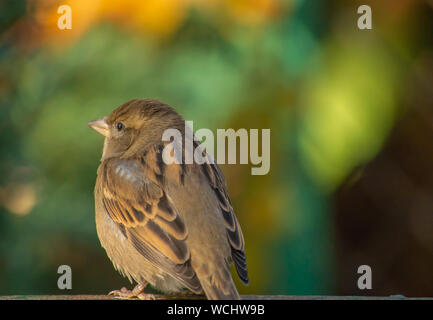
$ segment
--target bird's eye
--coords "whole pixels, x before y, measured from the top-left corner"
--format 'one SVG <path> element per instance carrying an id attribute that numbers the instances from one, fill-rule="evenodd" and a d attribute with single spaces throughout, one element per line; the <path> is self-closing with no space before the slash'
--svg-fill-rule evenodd
<path id="1" fill-rule="evenodd" d="M 118 122 L 116 125 L 117 130 L 120 131 L 124 128 L 124 124 L 122 122 Z"/>

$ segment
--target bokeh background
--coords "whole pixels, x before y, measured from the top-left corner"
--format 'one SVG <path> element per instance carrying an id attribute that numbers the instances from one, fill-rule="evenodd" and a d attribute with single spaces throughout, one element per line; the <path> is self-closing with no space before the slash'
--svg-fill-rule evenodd
<path id="1" fill-rule="evenodd" d="M 159 99 L 173 106 L 188 120 L 194 120 L 194 128 L 271 128 L 271 170 L 267 176 L 251 176 L 250 165 L 223 165 L 233 205 L 244 231 L 251 284 L 246 288 L 237 281 L 240 293 L 248 294 L 381 295 L 433 296 L 433 2 L 428 0 L 330 1 L 308 0 L 91 0 L 40 1 L 4 0 L 0 2 L 0 295 L 23 294 L 104 293 L 130 284 L 114 270 L 96 236 L 93 205 L 93 188 L 102 148 L 103 138 L 85 126 L 87 122 L 107 114 L 130 98 L 147 97 Z M 57 288 L 57 267 L 63 264 L 72 266 L 73 289 L 68 293 Z M 368 264 L 373 270 L 373 290 L 357 289 L 357 267 Z M 357 9 L 363 3 L 372 7 L 373 30 L 359 30 Z M 63 3 L 72 7 L 72 30 L 59 30 L 57 9 Z"/>

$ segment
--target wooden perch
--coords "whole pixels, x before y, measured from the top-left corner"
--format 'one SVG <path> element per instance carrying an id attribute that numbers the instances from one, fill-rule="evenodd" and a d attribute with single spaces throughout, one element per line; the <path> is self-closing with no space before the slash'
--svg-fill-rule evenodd
<path id="1" fill-rule="evenodd" d="M 359 296 L 305 296 L 283 295 L 242 295 L 242 300 L 432 300 L 433 298 L 410 298 L 399 295 L 394 295 L 385 297 Z M 10 296 L 0 296 L 0 300 L 119 300 L 119 298 L 107 295 L 14 295 Z M 181 295 L 183 296 L 175 295 L 161 295 L 155 294 L 156 300 L 174 300 L 178 299 L 185 300 L 199 300 L 204 299 L 204 296 L 190 295 Z"/>

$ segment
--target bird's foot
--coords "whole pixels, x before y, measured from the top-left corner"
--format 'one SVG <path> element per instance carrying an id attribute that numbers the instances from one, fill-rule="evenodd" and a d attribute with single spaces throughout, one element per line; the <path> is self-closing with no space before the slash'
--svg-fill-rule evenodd
<path id="1" fill-rule="evenodd" d="M 112 295 L 117 298 L 122 299 L 131 299 L 150 300 L 154 300 L 156 299 L 154 294 L 145 293 L 144 290 L 147 285 L 148 284 L 137 284 L 134 288 L 133 290 L 128 290 L 127 288 L 123 287 L 122 289 L 118 290 L 114 290 L 109 293 L 109 295 Z"/>

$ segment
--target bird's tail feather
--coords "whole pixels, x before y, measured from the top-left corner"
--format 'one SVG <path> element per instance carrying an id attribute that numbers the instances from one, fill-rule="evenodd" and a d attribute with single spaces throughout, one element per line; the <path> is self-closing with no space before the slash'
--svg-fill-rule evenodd
<path id="1" fill-rule="evenodd" d="M 233 282 L 233 280 L 232 279 L 230 284 L 228 284 L 228 288 L 220 288 L 206 281 L 201 283 L 202 288 L 205 293 L 207 298 L 210 300 L 240 300 L 240 296 Z"/>

